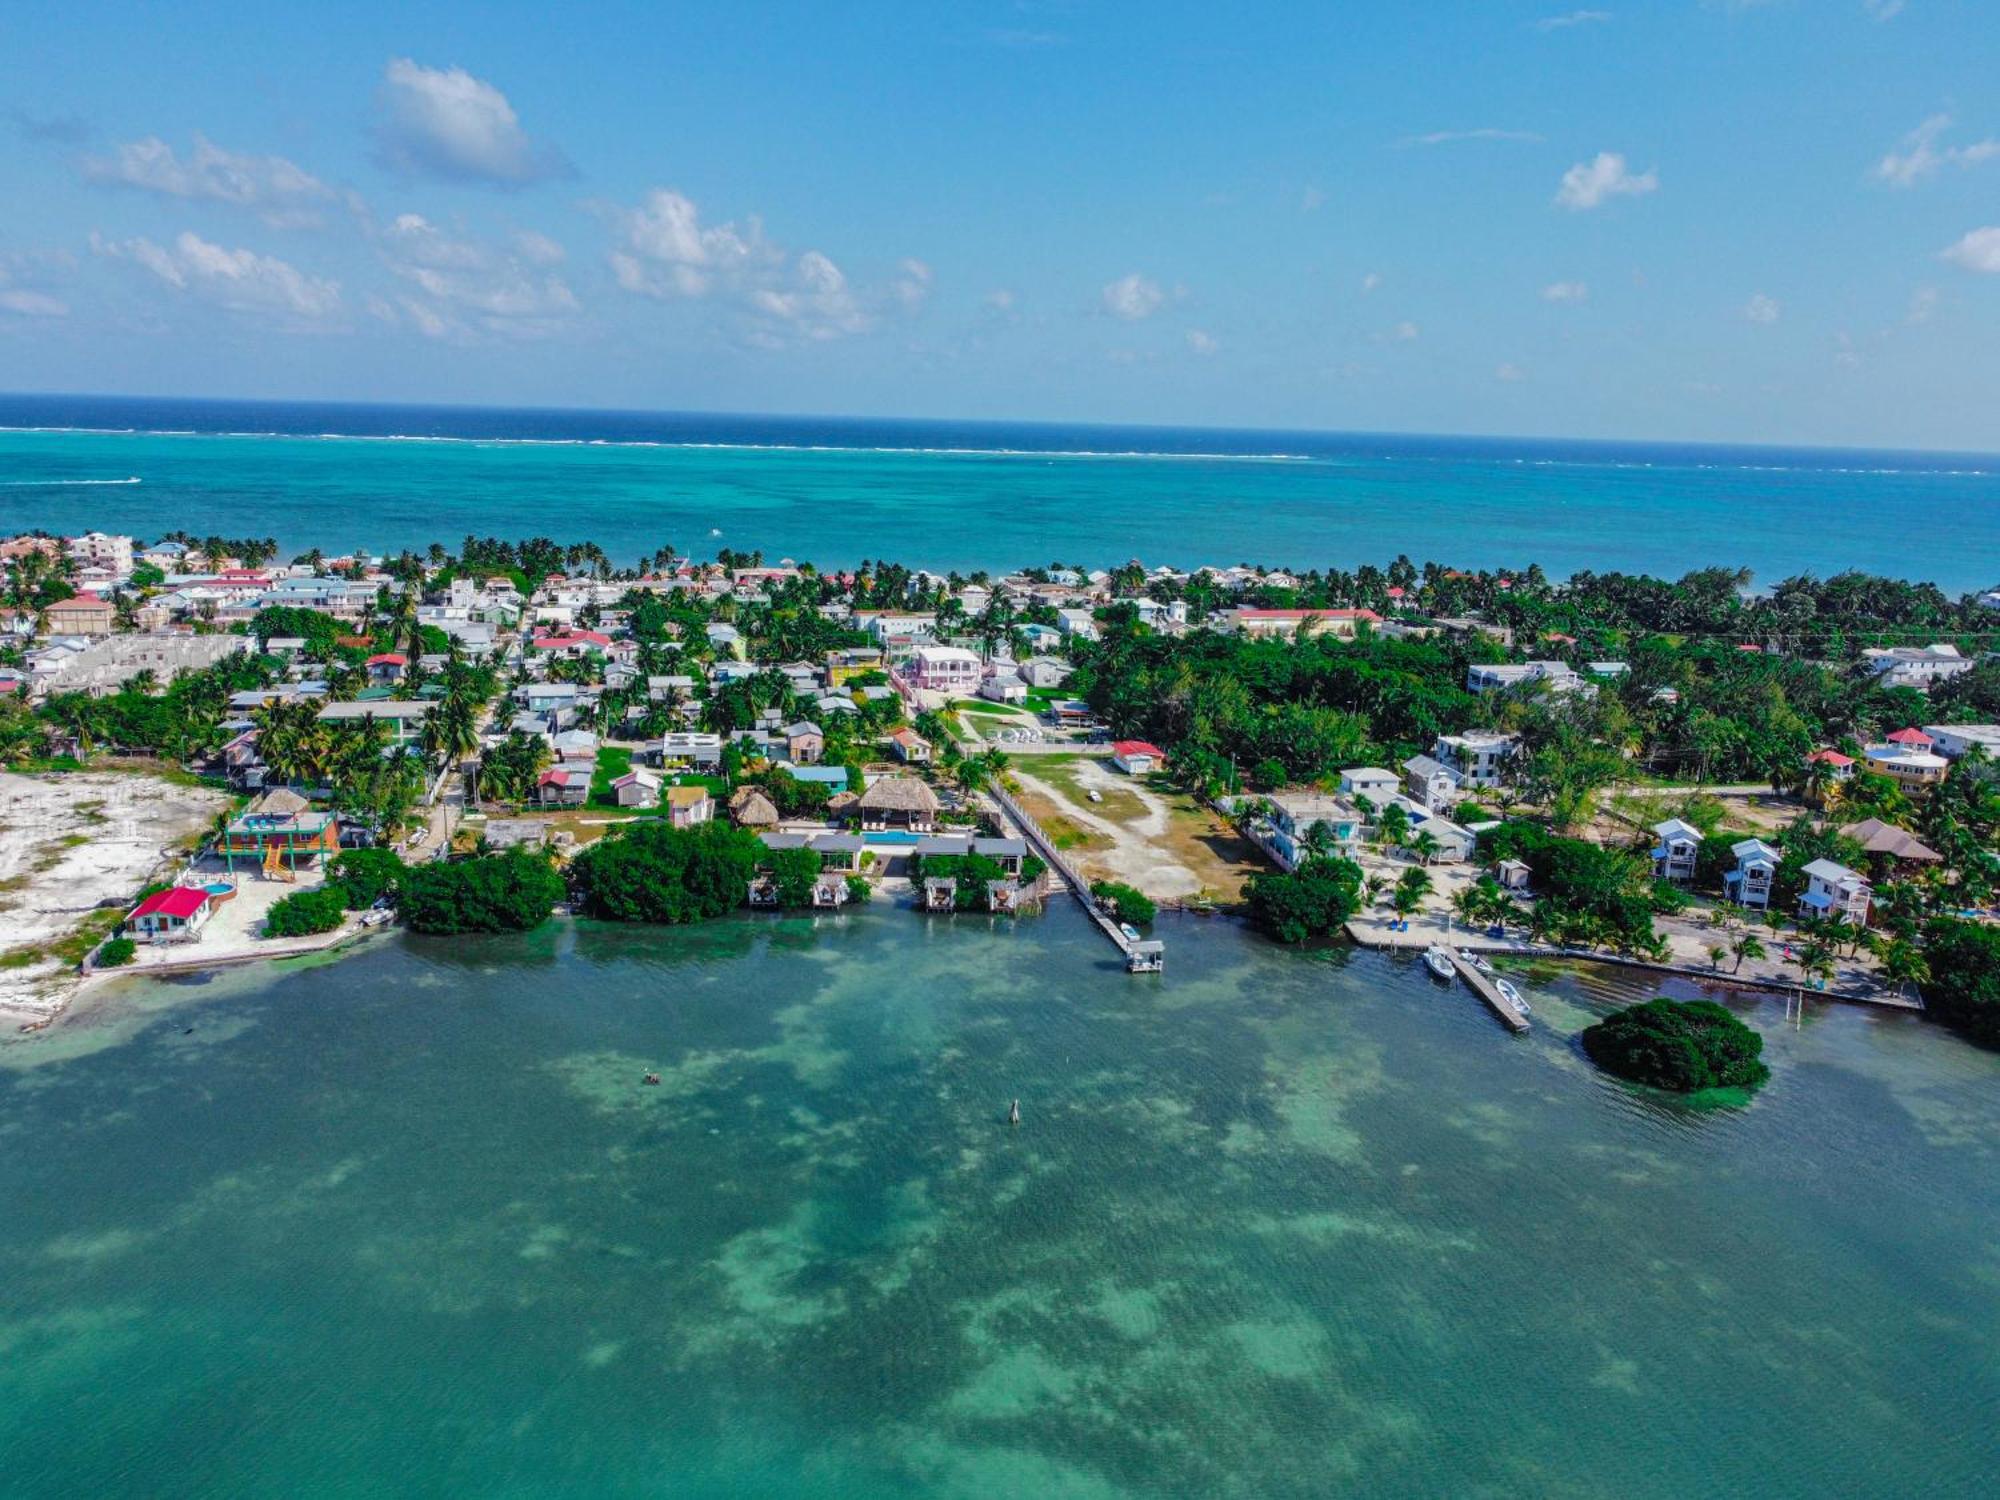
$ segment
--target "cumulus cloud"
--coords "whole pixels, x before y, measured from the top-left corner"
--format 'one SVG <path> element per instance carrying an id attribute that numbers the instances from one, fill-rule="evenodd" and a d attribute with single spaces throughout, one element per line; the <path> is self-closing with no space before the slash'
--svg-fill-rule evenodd
<path id="1" fill-rule="evenodd" d="M 1361 280 L 1361 289 L 1364 293 L 1371 293 L 1379 288 L 1383 282 L 1383 278 L 1380 273 L 1371 272 L 1364 274 Z"/>
<path id="2" fill-rule="evenodd" d="M 1768 325 L 1777 323 L 1781 316 L 1781 305 L 1777 300 L 1760 292 L 1753 295 L 1744 306 L 1743 314 L 1748 321 L 1758 324 Z"/>
<path id="3" fill-rule="evenodd" d="M 561 248 L 539 236 L 515 236 L 511 251 L 449 233 L 421 215 L 407 212 L 393 220 L 379 235 L 378 246 L 387 267 L 409 288 L 395 301 L 419 332 L 434 338 L 465 338 L 485 333 L 524 338 L 542 337 L 559 330 L 580 307 L 570 287 L 550 270 L 549 251 Z"/>
<path id="4" fill-rule="evenodd" d="M 168 246 L 143 237 L 111 242 L 93 232 L 90 243 L 97 254 L 138 264 L 172 289 L 237 313 L 268 318 L 293 327 L 324 325 L 339 316 L 341 304 L 338 282 L 304 273 L 288 262 L 244 248 L 229 249 L 185 230 Z"/>
<path id="5" fill-rule="evenodd" d="M 611 211 L 619 240 L 609 259 L 618 284 L 629 292 L 656 298 L 698 297 L 707 293 L 720 277 L 733 276 L 758 266 L 772 266 L 782 257 L 764 242 L 761 223 L 753 218 L 741 229 L 734 222 L 704 227 L 697 206 L 683 194 L 659 187 L 649 192 L 636 209 Z"/>
<path id="6" fill-rule="evenodd" d="M 215 202 L 252 210 L 276 227 L 318 222 L 320 208 L 334 196 L 332 188 L 287 158 L 229 151 L 196 133 L 190 153 L 183 159 L 171 145 L 155 136 L 119 145 L 107 156 L 88 157 L 83 164 L 84 177 L 99 184 L 130 188 L 169 198 Z"/>
<path id="7" fill-rule="evenodd" d="M 1138 272 L 1133 272 L 1104 286 L 1101 291 L 1101 304 L 1106 312 L 1125 321 L 1139 321 L 1151 316 L 1164 304 L 1165 294 L 1159 283 Z"/>
<path id="8" fill-rule="evenodd" d="M 509 100 L 497 87 L 457 67 L 434 70 L 404 58 L 390 60 L 377 94 L 375 132 L 380 160 L 394 171 L 458 181 L 514 186 L 572 172 L 567 162 L 554 148 L 536 145 L 524 131 Z"/>
<path id="9" fill-rule="evenodd" d="M 801 253 L 791 271 L 790 285 L 785 288 L 761 287 L 752 294 L 752 306 L 787 331 L 810 340 L 821 341 L 864 331 L 872 324 L 844 275 L 831 259 L 815 249 Z"/>
<path id="10" fill-rule="evenodd" d="M 717 299 L 748 317 L 750 342 L 771 348 L 793 339 L 821 341 L 867 331 L 888 315 L 914 313 L 928 301 L 935 279 L 934 270 L 922 260 L 904 257 L 886 282 L 857 287 L 827 253 L 811 249 L 794 256 L 766 239 L 760 219 L 706 224 L 696 204 L 678 191 L 655 187 L 633 208 L 599 206 L 615 234 L 609 261 L 617 285 L 630 293 L 659 300 Z"/>
<path id="11" fill-rule="evenodd" d="M 1946 166 L 1971 167 L 2000 156 L 2000 140 L 1989 138 L 1962 146 L 1941 145 L 1941 138 L 1951 125 L 1951 116 L 1940 113 L 1929 117 L 1902 139 L 1899 149 L 1886 153 L 1874 170 L 1875 178 L 1893 187 L 1908 188 L 1934 176 Z"/>
<path id="12" fill-rule="evenodd" d="M 34 288 L 19 285 L 15 268 L 22 266 L 33 268 L 38 258 L 30 256 L 0 257 L 0 311 L 24 317 L 51 318 L 67 316 L 69 305 L 60 298 Z"/>
<path id="13" fill-rule="evenodd" d="M 1207 356 L 1214 354 L 1220 347 L 1218 340 L 1204 330 L 1191 328 L 1186 335 L 1186 342 L 1191 351 L 1198 355 Z"/>
<path id="14" fill-rule="evenodd" d="M 1560 281 L 1546 286 L 1541 293 L 1542 299 L 1552 303 L 1580 303 L 1587 300 L 1589 294 L 1587 284 L 1580 281 Z"/>
<path id="15" fill-rule="evenodd" d="M 1594 209 L 1614 196 L 1643 196 L 1658 189 L 1657 173 L 1651 169 L 1638 175 L 1631 172 L 1623 154 L 1601 151 L 1592 161 L 1575 164 L 1563 176 L 1555 203 L 1574 212 Z"/>
<path id="16" fill-rule="evenodd" d="M 2000 274 L 2000 225 L 1974 229 L 1941 253 L 1944 259 L 1965 269 L 1986 274 Z"/>
<path id="17" fill-rule="evenodd" d="M 1604 10 L 1580 9 L 1566 13 L 1548 16 L 1533 23 L 1536 30 L 1547 33 L 1582 26 L 1607 23 L 1612 20 L 1612 13 Z"/>
<path id="18" fill-rule="evenodd" d="M 524 230 L 514 234 L 513 242 L 516 253 L 528 263 L 541 266 L 559 265 L 567 259 L 566 248 L 551 238 L 536 231 Z"/>
<path id="19" fill-rule="evenodd" d="M 1397 144 L 1407 147 L 1433 147 L 1452 143 L 1483 141 L 1500 142 L 1539 143 L 1546 138 L 1536 132 L 1494 127 L 1477 127 L 1468 129 L 1442 130 L 1404 138 Z"/>

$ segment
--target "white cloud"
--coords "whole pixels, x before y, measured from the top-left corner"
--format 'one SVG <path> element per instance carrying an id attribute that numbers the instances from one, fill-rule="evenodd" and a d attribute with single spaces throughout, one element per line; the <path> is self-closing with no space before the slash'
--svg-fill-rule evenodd
<path id="1" fill-rule="evenodd" d="M 934 282 L 934 270 L 927 263 L 915 258 L 906 258 L 899 263 L 898 274 L 891 287 L 892 296 L 906 311 L 915 311 L 927 302 Z"/>
<path id="2" fill-rule="evenodd" d="M 338 282 L 306 274 L 285 261 L 243 248 L 229 249 L 184 231 L 167 247 L 142 236 L 115 243 L 93 233 L 91 245 L 98 254 L 139 264 L 171 288 L 238 313 L 265 316 L 291 326 L 322 325 L 337 317 L 342 307 Z"/>
<path id="3" fill-rule="evenodd" d="M 1361 289 L 1364 294 L 1371 293 L 1379 288 L 1383 282 L 1383 278 L 1379 273 L 1371 272 L 1363 276 L 1361 282 Z"/>
<path id="4" fill-rule="evenodd" d="M 1761 291 L 1752 296 L 1743 308 L 1743 315 L 1750 322 L 1763 325 L 1776 324 L 1781 318 L 1781 304 Z"/>
<path id="5" fill-rule="evenodd" d="M 986 307 L 999 312 L 1012 312 L 1016 307 L 1018 299 L 1016 292 L 1006 288 L 997 288 L 987 294 L 984 300 Z"/>
<path id="6" fill-rule="evenodd" d="M 13 285 L 14 277 L 5 257 L 0 257 L 0 311 L 9 312 L 20 316 L 49 318 L 66 316 L 69 311 L 68 304 L 59 298 L 37 290 Z M 31 257 L 18 257 L 16 264 L 34 264 Z"/>
<path id="7" fill-rule="evenodd" d="M 1555 200 L 1558 205 L 1576 211 L 1594 209 L 1613 196 L 1642 196 L 1656 191 L 1658 186 L 1657 173 L 1651 169 L 1640 175 L 1630 172 L 1625 157 L 1620 153 L 1600 152 L 1591 162 L 1575 164 L 1565 173 Z"/>
<path id="8" fill-rule="evenodd" d="M 1504 362 L 1497 366 L 1494 377 L 1502 383 L 1518 383 L 1526 379 L 1525 371 L 1516 364 Z"/>
<path id="9" fill-rule="evenodd" d="M 511 252 L 447 233 L 420 214 L 404 213 L 392 221 L 379 235 L 378 247 L 389 269 L 412 289 L 396 300 L 418 329 L 427 336 L 467 338 L 484 332 L 524 338 L 544 337 L 561 329 L 580 304 L 566 283 L 550 270 L 550 250 L 560 259 L 560 247 L 538 235 L 515 235 Z"/>
<path id="10" fill-rule="evenodd" d="M 1940 297 L 1938 288 L 1930 286 L 1922 286 L 1913 291 L 1905 321 L 1913 325 L 1928 322 L 1934 314 Z"/>
<path id="11" fill-rule="evenodd" d="M 1214 354 L 1220 347 L 1219 342 L 1206 331 L 1199 329 L 1190 329 L 1186 335 L 1187 346 L 1197 355 L 1206 356 Z"/>
<path id="12" fill-rule="evenodd" d="M 754 218 L 741 230 L 733 223 L 704 227 L 697 206 L 683 194 L 658 187 L 649 192 L 636 210 L 615 210 L 613 219 L 620 231 L 620 247 L 610 255 L 614 274 L 623 289 L 658 299 L 705 296 L 719 277 L 729 277 L 755 266 L 773 264 L 782 256 L 763 241 L 761 223 Z"/>
<path id="13" fill-rule="evenodd" d="M 752 293 L 752 303 L 757 309 L 791 333 L 817 342 L 868 330 L 872 323 L 843 274 L 832 260 L 817 250 L 802 253 L 793 268 L 790 286 L 783 289 L 762 288 Z"/>
<path id="14" fill-rule="evenodd" d="M 283 227 L 317 222 L 319 208 L 335 195 L 331 187 L 286 158 L 228 151 L 196 133 L 189 155 L 184 161 L 170 144 L 153 137 L 117 145 L 110 156 L 87 158 L 83 164 L 84 177 L 100 184 L 127 187 L 171 198 L 217 202 L 253 210 L 274 226 Z"/>
<path id="15" fill-rule="evenodd" d="M 457 67 L 431 70 L 405 57 L 389 61 L 378 93 L 375 132 L 384 165 L 407 174 L 516 186 L 547 177 L 568 174 L 569 166 L 555 150 L 535 145 L 522 128 L 511 104 L 501 90 Z"/>
<path id="16" fill-rule="evenodd" d="M 516 253 L 528 263 L 540 266 L 550 266 L 563 263 L 568 256 L 565 247 L 551 238 L 536 231 L 524 230 L 516 233 L 512 239 Z"/>
<path id="17" fill-rule="evenodd" d="M 1549 16 L 1532 23 L 1537 31 L 1550 32 L 1582 26 L 1607 23 L 1613 19 L 1612 13 L 1604 10 L 1580 9 L 1568 13 Z"/>
<path id="18" fill-rule="evenodd" d="M 1877 179 L 1895 187 L 1908 188 L 1935 175 L 1945 166 L 1971 167 L 2000 156 L 2000 140 L 1989 138 L 1963 146 L 1939 146 L 1940 139 L 1951 124 L 1951 116 L 1941 113 L 1928 118 L 1903 138 L 1900 149 L 1886 153 L 1873 171 Z"/>
<path id="19" fill-rule="evenodd" d="M 1101 304 L 1111 315 L 1127 321 L 1143 320 L 1157 311 L 1165 300 L 1165 293 L 1157 282 L 1138 272 L 1133 272 L 1102 287 Z"/>
<path id="20" fill-rule="evenodd" d="M 1579 281 L 1560 281 L 1546 286 L 1540 294 L 1543 300 L 1553 303 L 1580 303 L 1587 300 L 1589 293 L 1587 284 Z"/>
<path id="21" fill-rule="evenodd" d="M 1990 226 L 1973 230 L 1942 252 L 1942 258 L 1968 270 L 1989 274 L 2000 274 L 2000 226 Z"/>
<path id="22" fill-rule="evenodd" d="M 1885 22 L 1897 17 L 1905 8 L 1905 0 L 1862 0 L 1862 7 L 1871 18 L 1879 22 Z"/>
<path id="23" fill-rule="evenodd" d="M 1492 127 L 1478 127 L 1469 129 L 1443 130 L 1404 138 L 1397 144 L 1407 147 L 1432 147 L 1447 144 L 1479 141 L 1500 142 L 1539 143 L 1546 138 L 1536 132 Z"/>
<path id="24" fill-rule="evenodd" d="M 1413 321 L 1405 320 L 1396 324 L 1390 329 L 1375 336 L 1375 342 L 1399 343 L 1415 341 L 1421 336 L 1421 328 Z"/>

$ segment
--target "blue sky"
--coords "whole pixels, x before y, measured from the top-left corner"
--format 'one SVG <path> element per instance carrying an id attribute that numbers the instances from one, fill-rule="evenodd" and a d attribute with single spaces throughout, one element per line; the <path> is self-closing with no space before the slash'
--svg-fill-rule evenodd
<path id="1" fill-rule="evenodd" d="M 2000 449 L 2000 14 L 1976 0 L 1677 0 L 1583 8 L 1493 0 L 1437 4 L 959 4 L 350 4 L 15 7 L 0 38 L 0 389 L 992 417 Z"/>

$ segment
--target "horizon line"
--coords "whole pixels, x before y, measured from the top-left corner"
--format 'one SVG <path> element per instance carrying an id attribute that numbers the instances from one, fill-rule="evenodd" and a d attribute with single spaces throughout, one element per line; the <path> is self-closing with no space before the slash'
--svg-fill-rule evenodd
<path id="1" fill-rule="evenodd" d="M 1421 439 L 1493 444 L 1559 444 L 1613 448 L 1698 449 L 1759 453 L 1820 453 L 1965 458 L 2000 461 L 2000 448 L 1920 448 L 1891 446 L 1653 437 L 1604 437 L 1323 427 L 1243 426 L 1197 423 L 1109 421 L 1076 418 L 891 416 L 835 412 L 766 411 L 533 403 L 508 404 L 459 401 L 371 400 L 354 398 L 3 390 L 0 402 L 46 400 L 177 403 L 189 406 L 233 404 L 248 407 L 317 407 L 334 409 L 509 414 L 552 414 L 784 422 L 879 423 L 1000 428 L 1031 428 L 1164 433 L 1204 433 L 1333 439 Z M 115 431 L 120 429 L 77 428 L 81 431 Z"/>

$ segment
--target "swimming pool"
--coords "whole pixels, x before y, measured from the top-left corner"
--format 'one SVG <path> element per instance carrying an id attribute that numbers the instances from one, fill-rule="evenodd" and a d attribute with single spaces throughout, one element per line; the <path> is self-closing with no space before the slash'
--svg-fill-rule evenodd
<path id="1" fill-rule="evenodd" d="M 889 830 L 879 830 L 863 833 L 864 843 L 879 845 L 912 845 L 920 842 L 923 836 L 912 832 Z"/>

